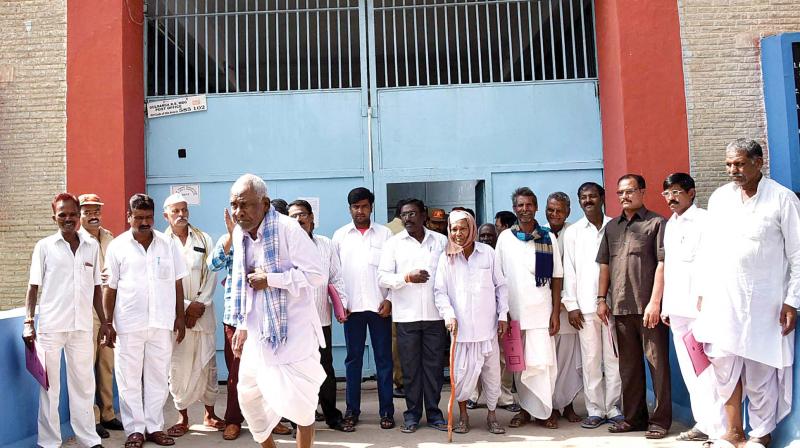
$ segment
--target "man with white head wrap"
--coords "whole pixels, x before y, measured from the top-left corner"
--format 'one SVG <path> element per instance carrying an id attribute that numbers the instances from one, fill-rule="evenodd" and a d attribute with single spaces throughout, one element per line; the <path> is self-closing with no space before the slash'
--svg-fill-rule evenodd
<path id="1" fill-rule="evenodd" d="M 487 426 L 489 432 L 496 434 L 505 433 L 505 429 L 500 426 L 496 419 L 495 410 L 500 393 L 500 369 L 498 340 L 497 335 L 503 336 L 507 329 L 507 291 L 503 274 L 495 264 L 494 251 L 490 246 L 476 241 L 477 231 L 474 219 L 468 212 L 456 210 L 449 215 L 448 240 L 446 251 L 439 258 L 435 283 L 435 303 L 448 328 L 455 333 L 455 358 L 452 375 L 455 379 L 456 399 L 459 403 L 460 419 L 454 429 L 455 433 L 466 433 L 470 430 L 467 412 L 467 401 L 480 379 L 488 407 Z"/>

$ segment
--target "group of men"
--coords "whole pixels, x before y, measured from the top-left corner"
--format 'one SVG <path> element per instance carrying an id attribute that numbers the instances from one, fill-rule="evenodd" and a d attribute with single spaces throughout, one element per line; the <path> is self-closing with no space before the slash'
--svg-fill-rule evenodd
<path id="1" fill-rule="evenodd" d="M 23 338 L 43 352 L 50 388 L 40 391 L 39 446 L 60 446 L 58 403 L 60 353 L 66 353 L 71 422 L 79 443 L 96 448 L 107 429 L 125 429 L 127 448 L 140 448 L 145 440 L 168 446 L 189 430 L 188 406 L 200 400 L 205 406 L 204 425 L 222 430 L 225 440 L 237 439 L 245 419 L 256 442 L 274 448 L 273 434 L 294 433 L 299 447 L 311 447 L 318 405 L 329 428 L 354 432 L 361 414 L 361 382 L 366 336 L 369 331 L 378 387 L 380 428 L 394 429 L 393 369 L 400 367 L 405 404 L 401 432 L 413 434 L 424 420 L 433 429 L 448 430 L 440 404 L 445 366 L 449 366 L 459 410 L 454 433 L 470 432 L 468 410 L 485 401 L 488 411 L 485 429 L 494 434 L 505 433 L 495 414 L 497 405 L 517 412 L 508 423 L 513 429 L 534 421 L 555 429 L 561 416 L 591 429 L 610 422 L 609 432 L 645 431 L 646 438 L 665 438 L 672 421 L 668 340 L 671 327 L 681 373 L 689 391 L 696 425 L 677 437 L 721 445 L 769 444 L 771 432 L 790 409 L 794 327 L 800 299 L 800 203 L 794 193 L 762 175 L 763 155 L 758 143 L 740 138 L 726 147 L 725 162 L 731 181 L 712 194 L 707 212 L 694 205 L 695 181 L 686 173 L 673 173 L 664 180 L 662 195 L 673 213 L 668 221 L 645 207 L 646 180 L 638 174 L 622 175 L 615 188 L 623 213 L 614 219 L 605 214 L 605 189 L 592 181 L 580 185 L 576 196 L 584 217 L 569 225 L 570 196 L 560 191 L 547 196 L 544 224 L 537 221 L 538 198 L 530 188 L 520 187 L 511 194 L 513 212 L 498 212 L 495 223 L 477 226 L 473 211 L 459 207 L 438 217 L 435 227 L 422 200 L 408 198 L 397 203 L 396 231 L 372 221 L 374 194 L 364 187 L 352 189 L 347 198 L 351 221 L 328 238 L 314 233 L 314 213 L 309 202 L 271 203 L 263 179 L 246 173 L 233 184 L 224 217 L 227 231 L 214 246 L 209 236 L 189 223 L 188 201 L 177 193 L 164 201 L 165 233 L 153 229 L 155 205 L 149 195 L 135 194 L 128 203 L 129 230 L 114 239 L 101 227 L 101 200 L 95 195 L 58 194 L 51 204 L 59 232 L 36 243 L 32 259 Z M 213 298 L 218 271 L 224 271 L 224 326 L 228 397 L 224 420 L 214 414 L 217 386 Z M 343 305 L 334 317 L 343 324 L 346 347 L 346 410 L 338 410 L 331 344 L 332 302 Z M 171 392 L 179 421 L 164 431 L 163 407 Z M 121 423 L 110 405 L 111 364 L 119 390 Z M 651 415 L 646 403 L 645 363 L 650 370 L 656 403 Z M 582 390 L 588 416 L 580 418 L 572 405 Z M 502 352 L 521 349 L 521 365 L 510 366 Z M 743 433 L 742 398 L 748 397 L 749 439 Z M 99 408 L 94 412 L 95 358 Z M 710 359 L 710 368 L 697 367 L 704 352 Z M 34 310 L 39 302 L 38 328 L 34 331 Z M 281 424 L 282 418 L 291 421 L 294 431 Z"/>

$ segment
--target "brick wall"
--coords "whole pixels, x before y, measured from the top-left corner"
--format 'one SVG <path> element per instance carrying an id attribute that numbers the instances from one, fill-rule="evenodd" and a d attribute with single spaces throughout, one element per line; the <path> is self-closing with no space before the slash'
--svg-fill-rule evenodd
<path id="1" fill-rule="evenodd" d="M 0 2 L 0 202 L 0 273 L 0 310 L 23 305 L 32 248 L 37 240 L 55 231 L 51 216 L 50 202 L 53 196 L 65 188 L 66 182 L 65 144 L 66 138 L 66 0 L 17 0 Z"/>
<path id="2" fill-rule="evenodd" d="M 768 152 L 766 144 L 766 123 L 760 62 L 760 38 L 779 33 L 800 31 L 800 6 L 796 0 L 678 0 L 681 28 L 685 79 L 691 170 L 698 183 L 699 202 L 704 205 L 715 188 L 727 181 L 724 170 L 724 147 L 732 140 L 739 137 L 756 138 Z"/>

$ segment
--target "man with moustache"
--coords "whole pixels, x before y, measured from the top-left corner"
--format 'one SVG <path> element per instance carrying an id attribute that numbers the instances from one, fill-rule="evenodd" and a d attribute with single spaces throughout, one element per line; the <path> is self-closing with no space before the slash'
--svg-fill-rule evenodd
<path id="1" fill-rule="evenodd" d="M 613 316 L 607 316 L 607 325 L 597 315 L 597 305 L 599 266 L 595 260 L 607 223 L 612 219 L 604 214 L 605 191 L 601 185 L 587 181 L 578 188 L 578 199 L 585 216 L 565 230 L 561 239 L 564 245 L 564 296 L 562 301 L 568 312 L 569 325 L 578 330 L 585 400 L 588 416 L 580 423 L 583 428 L 594 429 L 606 422 L 619 423 L 624 420 L 619 408 L 621 389 L 618 358 L 612 335 L 614 320 Z"/>
<path id="2" fill-rule="evenodd" d="M 345 362 L 347 387 L 346 392 L 347 409 L 344 417 L 349 425 L 356 426 L 360 416 L 362 368 L 367 329 L 369 330 L 376 371 L 379 405 L 380 426 L 383 430 L 395 427 L 392 388 L 391 314 L 393 305 L 387 298 L 387 291 L 379 286 L 377 271 L 384 243 L 393 235 L 387 227 L 371 222 L 371 216 L 375 197 L 367 188 L 359 187 L 350 191 L 347 198 L 352 221 L 336 231 L 332 239 L 336 247 L 341 263 L 347 298 L 343 304 L 349 314 L 344 326 L 344 333 L 347 349 Z"/>
<path id="3" fill-rule="evenodd" d="M 560 322 L 559 331 L 554 338 L 556 347 L 556 354 L 558 369 L 553 400 L 553 418 L 557 418 L 562 415 L 570 422 L 578 422 L 582 420 L 575 412 L 573 402 L 582 388 L 581 369 L 581 358 L 577 330 L 569 324 L 567 309 L 562 305 L 560 311 Z M 570 198 L 565 192 L 554 192 L 549 195 L 547 200 L 545 214 L 552 237 L 556 240 L 563 257 L 564 246 L 563 233 L 569 226 L 566 221 L 570 214 Z"/>
<path id="4" fill-rule="evenodd" d="M 107 430 L 123 430 L 123 425 L 116 416 L 113 403 L 113 386 L 114 354 L 113 350 L 103 345 L 95 338 L 94 358 L 97 401 L 94 407 L 96 430 L 102 439 L 110 436 Z M 91 238 L 99 244 L 99 257 L 98 262 L 101 273 L 101 282 L 107 282 L 108 273 L 104 271 L 104 260 L 108 245 L 113 239 L 113 234 L 102 226 L 102 209 L 103 203 L 98 195 L 90 193 L 79 195 L 81 218 L 81 226 L 78 234 L 83 238 Z M 94 314 L 94 321 L 93 331 L 96 335 L 102 326 L 96 312 Z"/>
<path id="5" fill-rule="evenodd" d="M 668 342 L 668 328 L 660 320 L 664 275 L 664 258 L 663 237 L 665 222 L 661 216 L 646 209 L 643 201 L 646 187 L 644 178 L 637 174 L 627 174 L 618 179 L 617 194 L 622 206 L 622 215 L 607 222 L 596 260 L 600 265 L 597 304 L 597 314 L 604 323 L 608 324 L 608 315 L 613 314 L 619 352 L 619 366 L 622 383 L 622 401 L 625 420 L 609 427 L 609 432 L 618 433 L 644 430 L 647 439 L 660 439 L 665 437 L 672 422 L 672 410 Z M 648 416 L 645 373 L 643 360 L 645 356 L 652 377 L 656 403 L 652 416 Z"/>
<path id="6" fill-rule="evenodd" d="M 178 422 L 167 430 L 167 434 L 172 437 L 181 437 L 189 431 L 188 407 L 196 401 L 202 401 L 205 408 L 203 423 L 207 428 L 224 429 L 225 423 L 216 416 L 214 409 L 218 388 L 216 360 L 216 320 L 213 301 L 216 282 L 216 274 L 208 269 L 207 263 L 212 247 L 212 241 L 209 235 L 189 223 L 188 201 L 179 192 L 166 198 L 163 205 L 163 214 L 169 225 L 165 233 L 181 251 L 189 274 L 182 279 L 183 288 L 186 325 L 186 336 L 183 342 L 174 347 L 171 361 L 169 383 L 175 407 L 179 414 Z"/>
<path id="7" fill-rule="evenodd" d="M 662 321 L 671 328 L 679 367 L 688 390 L 695 426 L 676 437 L 682 441 L 703 441 L 721 436 L 724 431 L 723 404 L 716 393 L 713 369 L 707 369 L 698 376 L 695 372 L 683 337 L 690 332 L 698 313 L 697 302 L 700 268 L 697 253 L 702 243 L 702 233 L 706 227 L 706 211 L 694 205 L 695 182 L 687 173 L 672 173 L 664 181 L 662 194 L 673 213 L 666 225 L 664 236 L 665 259 L 664 264 L 664 292 L 661 315 Z"/>
<path id="8" fill-rule="evenodd" d="M 716 190 L 708 201 L 707 230 L 704 234 L 701 251 L 703 270 L 700 288 L 701 304 L 700 314 L 692 328 L 697 340 L 705 343 L 705 350 L 712 362 L 717 392 L 724 403 L 727 427 L 721 439 L 737 446 L 768 446 L 777 424 L 791 411 L 792 395 L 792 375 L 797 308 L 800 304 L 800 202 L 792 191 L 765 177 L 761 172 L 764 161 L 761 146 L 753 140 L 737 139 L 727 146 L 725 156 L 726 170 L 732 181 Z M 744 396 L 748 399 L 749 440 L 745 437 L 742 418 Z"/>
<path id="9" fill-rule="evenodd" d="M 100 437 L 94 427 L 92 409 L 95 387 L 92 371 L 93 341 L 100 335 L 92 330 L 92 307 L 101 323 L 106 322 L 101 303 L 99 245 L 92 239 L 78 233 L 79 201 L 70 193 L 61 193 L 54 198 L 51 204 L 53 213 L 52 218 L 59 228 L 58 232 L 37 242 L 32 256 L 26 300 L 26 315 L 22 335 L 27 347 L 42 353 L 47 371 L 48 389 L 40 388 L 38 419 L 38 446 L 48 448 L 61 446 L 61 423 L 59 415 L 59 405 L 62 350 L 65 354 L 68 396 L 70 408 L 70 423 L 79 443 L 87 447 L 100 448 Z M 38 296 L 40 291 L 38 329 L 33 329 Z"/>
<path id="10" fill-rule="evenodd" d="M 109 271 L 108 287 L 104 291 L 103 301 L 105 314 L 108 318 L 107 327 L 108 337 L 106 342 L 109 347 L 115 347 L 115 375 L 117 382 L 122 420 L 127 437 L 126 448 L 140 448 L 145 440 L 164 446 L 173 445 L 175 440 L 163 431 L 164 420 L 163 409 L 169 390 L 168 383 L 169 369 L 174 343 L 180 344 L 185 336 L 183 278 L 189 274 L 180 249 L 171 238 L 153 229 L 154 217 L 154 202 L 147 194 L 135 194 L 129 199 L 127 217 L 130 228 L 112 241 L 106 255 L 105 266 Z"/>
<path id="11" fill-rule="evenodd" d="M 501 211 L 496 213 L 495 218 L 495 224 L 496 230 L 498 235 L 515 224 L 517 221 L 517 217 L 513 212 L 509 211 Z"/>
<path id="12" fill-rule="evenodd" d="M 523 372 L 514 374 L 522 410 L 512 418 L 508 426 L 514 428 L 529 423 L 534 416 L 545 428 L 556 429 L 559 425 L 553 417 L 552 400 L 557 372 L 554 336 L 558 333 L 562 283 L 562 265 L 559 247 L 548 229 L 540 225 L 535 219 L 537 208 L 537 198 L 529 187 L 519 187 L 512 195 L 512 203 L 519 222 L 499 235 L 496 250 L 496 262 L 506 278 L 509 291 L 509 315 L 511 319 L 518 320 L 521 328 L 526 367 Z"/>

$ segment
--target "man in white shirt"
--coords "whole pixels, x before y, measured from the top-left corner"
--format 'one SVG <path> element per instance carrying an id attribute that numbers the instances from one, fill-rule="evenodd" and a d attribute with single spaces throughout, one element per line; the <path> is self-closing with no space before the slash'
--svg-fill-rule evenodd
<path id="1" fill-rule="evenodd" d="M 241 357 L 238 390 L 240 407 L 255 441 L 263 447 L 275 447 L 271 431 L 284 416 L 298 425 L 296 446 L 304 448 L 313 446 L 315 414 L 320 386 L 326 378 L 320 362 L 319 347 L 324 347 L 325 343 L 313 296 L 315 289 L 325 285 L 319 252 L 307 234 L 294 219 L 279 213 L 271 206 L 264 181 L 255 175 L 245 174 L 234 183 L 230 191 L 232 213 L 237 225 L 233 232 L 233 261 L 231 280 L 231 297 L 233 301 L 233 314 L 238 324 L 233 339 L 234 354 Z"/>
<path id="2" fill-rule="evenodd" d="M 140 447 L 145 439 L 163 446 L 174 445 L 174 440 L 163 431 L 164 420 L 163 408 L 169 392 L 168 381 L 170 361 L 173 349 L 173 333 L 178 333 L 174 340 L 178 345 L 185 337 L 183 279 L 188 274 L 181 251 L 171 238 L 153 229 L 154 219 L 154 204 L 152 198 L 144 194 L 134 194 L 129 201 L 127 218 L 130 228 L 112 241 L 106 255 L 105 266 L 109 272 L 108 286 L 104 291 L 103 301 L 109 335 L 106 344 L 112 348 L 116 342 L 115 359 L 115 373 L 119 394 L 121 415 L 127 438 L 126 445 Z"/>
<path id="3" fill-rule="evenodd" d="M 468 399 L 480 380 L 483 385 L 482 389 L 488 407 L 487 428 L 491 434 L 504 434 L 505 430 L 497 421 L 495 410 L 501 391 L 501 384 L 498 337 L 502 338 L 507 330 L 508 307 L 505 280 L 495 263 L 494 250 L 488 245 L 475 241 L 477 232 L 474 219 L 469 213 L 462 211 L 452 211 L 449 216 L 449 239 L 445 253 L 440 256 L 436 270 L 435 289 L 436 306 L 451 332 L 455 333 L 455 358 L 452 374 L 455 380 L 455 398 L 459 406 L 460 418 L 453 431 L 457 433 L 466 433 L 470 430 L 467 406 Z"/>
<path id="4" fill-rule="evenodd" d="M 343 304 L 349 313 L 343 328 L 347 349 L 345 362 L 346 372 L 346 399 L 347 407 L 344 419 L 352 426 L 357 425 L 361 409 L 361 392 L 362 366 L 367 330 L 369 330 L 376 371 L 379 406 L 380 426 L 384 429 L 394 428 L 394 409 L 392 393 L 392 374 L 391 321 L 392 304 L 387 298 L 388 292 L 378 284 L 377 271 L 384 243 L 393 235 L 389 229 L 370 220 L 375 197 L 367 188 L 359 187 L 350 191 L 347 198 L 352 221 L 336 231 L 332 238 L 340 258 L 347 299 Z"/>
<path id="5" fill-rule="evenodd" d="M 189 431 L 188 407 L 196 401 L 203 401 L 205 411 L 203 422 L 205 426 L 217 429 L 224 429 L 225 423 L 215 415 L 214 407 L 218 391 L 216 356 L 216 320 L 213 303 L 216 280 L 216 273 L 210 271 L 206 263 L 214 246 L 209 235 L 189 223 L 189 212 L 187 200 L 178 192 L 166 198 L 164 202 L 164 216 L 170 226 L 164 232 L 182 252 L 188 275 L 182 279 L 183 286 L 186 329 L 186 336 L 183 342 L 174 347 L 171 361 L 169 382 L 174 404 L 179 414 L 178 422 L 167 430 L 167 434 L 172 437 L 181 437 Z"/>
<path id="6" fill-rule="evenodd" d="M 573 402 L 583 387 L 581 375 L 581 356 L 577 330 L 569 324 L 567 311 L 563 303 L 560 310 L 560 319 L 559 332 L 554 336 L 558 369 L 553 400 L 553 418 L 557 418 L 562 414 L 569 422 L 578 422 L 582 419 L 575 412 Z M 563 234 L 570 225 L 566 221 L 570 214 L 570 200 L 568 194 L 561 192 L 554 192 L 548 196 L 545 213 L 551 235 L 555 240 L 562 255 L 562 264 L 564 248 Z"/>
<path id="7" fill-rule="evenodd" d="M 538 203 L 535 194 L 527 187 L 520 187 L 512 195 L 512 203 L 519 222 L 499 235 L 496 248 L 496 261 L 507 281 L 509 293 L 509 318 L 520 321 L 526 367 L 523 372 L 514 374 L 522 410 L 511 419 L 509 427 L 519 427 L 531 421 L 531 417 L 538 419 L 546 428 L 554 429 L 558 427 L 557 419 L 552 416 L 552 401 L 557 373 L 554 337 L 559 332 L 562 280 L 562 262 L 558 245 L 547 229 L 539 225 L 535 218 Z"/>
<path id="8" fill-rule="evenodd" d="M 444 235 L 424 228 L 426 209 L 422 201 L 415 199 L 409 199 L 401 202 L 400 214 L 405 230 L 392 237 L 384 245 L 378 270 L 379 286 L 391 289 L 392 318 L 397 328 L 397 343 L 402 369 L 407 409 L 404 413 L 403 433 L 412 433 L 417 430 L 424 408 L 428 426 L 441 430 L 447 430 L 447 423 L 438 405 L 443 381 L 444 352 L 446 333 L 443 321 L 435 305 L 433 288 L 435 279 L 435 272 L 439 257 L 444 250 L 447 240 Z"/>
<path id="9" fill-rule="evenodd" d="M 697 341 L 705 343 L 705 350 L 712 362 L 719 396 L 724 402 L 727 427 L 722 439 L 741 447 L 745 442 L 742 418 L 742 403 L 745 395 L 748 399 L 749 445 L 757 443 L 766 446 L 771 442 L 771 433 L 779 422 L 790 412 L 792 400 L 792 370 L 797 309 L 800 304 L 800 202 L 793 192 L 761 174 L 763 155 L 761 146 L 753 140 L 737 139 L 728 145 L 725 156 L 726 170 L 732 182 L 717 189 L 709 199 L 706 230 L 702 238 L 701 261 L 703 268 L 700 289 L 701 311 L 692 329 Z"/>
<path id="10" fill-rule="evenodd" d="M 613 316 L 609 316 L 609 325 L 604 324 L 596 314 L 599 266 L 595 260 L 605 226 L 612 219 L 604 214 L 605 189 L 594 182 L 586 182 L 578 188 L 578 199 L 585 216 L 567 229 L 560 240 L 564 245 L 564 289 L 562 302 L 568 311 L 569 325 L 578 330 L 586 408 L 589 414 L 580 425 L 584 428 L 595 429 L 608 420 L 616 424 L 624 419 L 619 408 L 621 385 L 618 356 L 613 341 Z"/>
<path id="11" fill-rule="evenodd" d="M 28 348 L 37 350 L 44 359 L 49 389 L 40 388 L 38 420 L 38 445 L 44 448 L 60 447 L 62 442 L 59 409 L 61 353 L 65 352 L 70 410 L 70 422 L 79 443 L 87 447 L 100 447 L 100 437 L 95 429 L 93 407 L 95 388 L 93 369 L 93 341 L 99 337 L 93 330 L 92 307 L 102 323 L 106 320 L 101 306 L 99 246 L 93 239 L 79 236 L 79 201 L 70 193 L 61 193 L 52 200 L 53 220 L 58 226 L 58 232 L 37 242 L 33 250 L 26 300 L 26 316 L 23 329 L 23 338 Z M 40 289 L 38 332 L 34 328 L 34 316 Z"/>
<path id="12" fill-rule="evenodd" d="M 332 241 L 327 237 L 313 233 L 315 226 L 315 218 L 311 204 L 305 200 L 299 199 L 288 204 L 288 216 L 297 220 L 315 244 L 319 252 L 322 265 L 322 272 L 325 279 L 322 286 L 316 287 L 314 291 L 314 299 L 317 312 L 320 320 L 325 341 L 325 347 L 320 348 L 321 364 L 327 375 L 319 390 L 319 401 L 326 423 L 330 428 L 344 432 L 353 432 L 355 428 L 345 423 L 341 412 L 336 406 L 336 378 L 333 363 L 332 338 L 332 319 L 331 306 L 328 290 L 330 284 L 334 287 L 341 300 L 346 301 L 346 294 L 341 274 L 341 266 Z M 346 317 L 340 319 L 336 319 L 341 323 L 347 321 Z"/>

